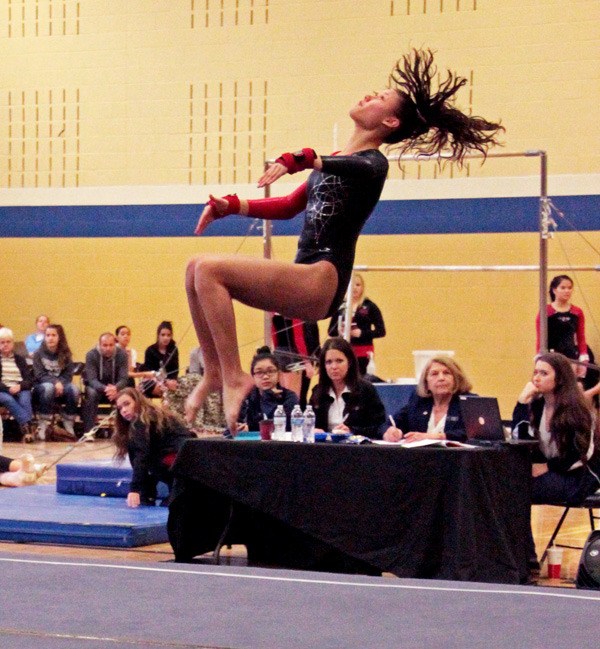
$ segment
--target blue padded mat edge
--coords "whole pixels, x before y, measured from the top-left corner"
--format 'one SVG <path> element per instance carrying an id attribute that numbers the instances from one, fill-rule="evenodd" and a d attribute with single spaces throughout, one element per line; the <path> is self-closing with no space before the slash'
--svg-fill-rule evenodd
<path id="1" fill-rule="evenodd" d="M 57 473 L 56 492 L 63 494 L 98 496 L 104 494 L 105 496 L 125 498 L 130 490 L 132 471 L 129 461 L 118 464 L 111 460 L 98 460 L 90 462 L 68 463 L 58 464 L 56 468 Z M 168 487 L 163 483 L 159 483 L 157 492 L 158 498 L 164 498 L 168 496 Z"/>
<path id="2" fill-rule="evenodd" d="M 165 507 L 150 507 L 128 508 L 123 498 L 58 494 L 53 485 L 40 485 L 13 489 L 9 488 L 0 488 L 0 539 L 24 543 L 37 542 L 110 547 L 135 547 L 168 541 L 166 525 L 169 510 Z"/>

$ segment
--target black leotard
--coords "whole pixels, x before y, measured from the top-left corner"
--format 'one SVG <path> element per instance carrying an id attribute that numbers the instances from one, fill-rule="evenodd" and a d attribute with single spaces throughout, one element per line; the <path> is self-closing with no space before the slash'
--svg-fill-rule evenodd
<path id="1" fill-rule="evenodd" d="M 338 286 L 327 315 L 331 317 L 336 311 L 342 301 L 352 274 L 357 240 L 363 226 L 380 198 L 389 167 L 386 157 L 378 149 L 370 149 L 347 156 L 327 156 L 322 158 L 323 166 L 321 171 L 314 171 L 310 174 L 307 185 L 307 202 L 305 220 L 299 240 L 295 263 L 312 264 L 322 260 L 330 261 L 335 267 L 338 275 Z"/>

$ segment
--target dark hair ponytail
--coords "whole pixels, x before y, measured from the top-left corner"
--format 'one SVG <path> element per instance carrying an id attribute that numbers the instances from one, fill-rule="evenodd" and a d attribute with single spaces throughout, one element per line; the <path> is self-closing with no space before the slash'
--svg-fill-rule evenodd
<path id="1" fill-rule="evenodd" d="M 505 129 L 498 123 L 490 122 L 481 117 L 469 116 L 453 106 L 454 95 L 467 81 L 448 70 L 446 79 L 438 83 L 436 92 L 432 88 L 432 82 L 437 73 L 432 50 L 418 50 L 414 49 L 411 54 L 405 56 L 397 62 L 390 76 L 390 85 L 396 89 L 402 99 L 399 111 L 400 127 L 385 140 L 389 144 L 403 143 L 399 148 L 400 154 L 412 151 L 426 155 L 435 155 L 447 150 L 456 162 L 461 166 L 465 155 L 471 151 L 478 151 L 485 157 L 490 146 L 497 143 L 496 134 Z"/>
<path id="2" fill-rule="evenodd" d="M 269 347 L 265 345 L 257 349 L 256 353 L 252 359 L 250 368 L 252 373 L 254 372 L 254 368 L 256 364 L 260 361 L 265 360 L 270 360 L 274 365 L 278 371 L 281 371 L 281 367 L 279 362 L 277 358 Z"/>

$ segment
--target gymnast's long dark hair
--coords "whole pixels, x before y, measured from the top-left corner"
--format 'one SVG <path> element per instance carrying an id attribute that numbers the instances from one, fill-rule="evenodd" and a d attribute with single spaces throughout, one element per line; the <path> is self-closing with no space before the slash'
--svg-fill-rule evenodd
<path id="1" fill-rule="evenodd" d="M 566 357 L 559 353 L 549 352 L 538 356 L 535 361 L 548 363 L 555 372 L 555 386 L 553 393 L 555 402 L 553 415 L 550 424 L 551 437 L 556 441 L 560 456 L 569 447 L 569 439 L 574 438 L 574 444 L 580 454 L 580 458 L 584 464 L 588 462 L 586 455 L 589 448 L 593 425 L 593 418 L 590 408 L 586 402 L 582 391 L 578 384 L 572 365 Z M 537 428 L 532 414 L 531 422 L 532 428 Z"/>
<path id="2" fill-rule="evenodd" d="M 401 145 L 395 148 L 402 154 L 412 152 L 427 155 L 435 155 L 447 151 L 458 164 L 462 165 L 464 156 L 471 151 L 478 151 L 485 157 L 490 146 L 498 143 L 496 139 L 497 132 L 505 130 L 499 123 L 490 122 L 480 117 L 466 115 L 453 105 L 455 95 L 467 80 L 448 70 L 446 79 L 437 83 L 437 90 L 432 88 L 433 80 L 437 73 L 432 50 L 415 50 L 398 61 L 390 75 L 390 86 L 396 89 L 402 99 L 398 117 L 401 121 L 399 128 L 388 136 L 384 143 Z"/>

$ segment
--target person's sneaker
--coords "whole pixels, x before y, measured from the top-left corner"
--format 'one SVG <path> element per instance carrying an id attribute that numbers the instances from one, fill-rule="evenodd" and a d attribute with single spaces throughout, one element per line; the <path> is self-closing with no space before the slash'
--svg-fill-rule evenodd
<path id="1" fill-rule="evenodd" d="M 24 443 L 32 443 L 34 440 L 34 436 L 32 432 L 31 427 L 29 423 L 20 426 L 21 435 L 21 441 Z"/>
<path id="2" fill-rule="evenodd" d="M 74 433 L 71 433 L 62 427 L 54 426 L 49 441 L 61 442 L 68 441 L 72 441 L 77 439 Z"/>
<path id="3" fill-rule="evenodd" d="M 74 438 L 76 438 L 76 436 L 74 428 L 74 419 L 69 417 L 63 417 L 62 423 L 64 430 Z"/>
<path id="4" fill-rule="evenodd" d="M 40 440 L 45 442 L 46 437 L 46 433 L 48 428 L 51 422 L 45 419 L 40 419 L 36 432 L 36 437 Z"/>

